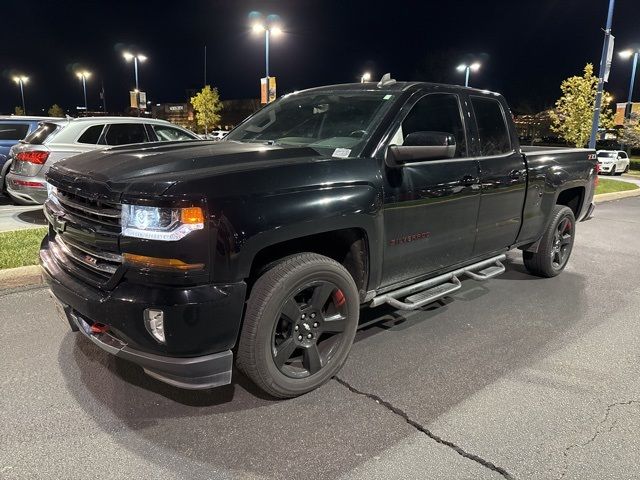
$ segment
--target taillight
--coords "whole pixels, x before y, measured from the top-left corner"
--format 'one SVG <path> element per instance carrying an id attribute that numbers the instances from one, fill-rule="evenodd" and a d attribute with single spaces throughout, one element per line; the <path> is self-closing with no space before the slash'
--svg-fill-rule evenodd
<path id="1" fill-rule="evenodd" d="M 49 155 L 49 151 L 26 151 L 24 152 L 20 152 L 15 156 L 16 160 L 27 162 L 35 164 L 39 164 L 41 165 L 45 163 Z"/>
<path id="2" fill-rule="evenodd" d="M 595 177 L 594 186 L 598 186 L 599 182 L 599 176 L 598 176 L 600 172 L 600 164 L 598 163 L 596 163 L 595 168 Z"/>

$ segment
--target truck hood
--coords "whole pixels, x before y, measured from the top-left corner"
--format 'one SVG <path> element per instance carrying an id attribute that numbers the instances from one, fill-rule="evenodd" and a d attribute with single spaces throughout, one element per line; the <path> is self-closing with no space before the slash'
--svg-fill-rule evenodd
<path id="1" fill-rule="evenodd" d="M 85 195 L 90 192 L 98 197 L 118 198 L 123 194 L 160 195 L 179 180 L 183 180 L 187 177 L 213 177 L 218 175 L 250 169 L 264 169 L 285 164 L 306 163 L 326 158 L 313 149 L 306 147 L 282 147 L 251 143 L 198 141 L 160 143 L 152 146 L 137 145 L 90 152 L 78 155 L 57 163 L 48 172 L 47 179 L 53 184 L 77 190 L 82 190 Z"/>

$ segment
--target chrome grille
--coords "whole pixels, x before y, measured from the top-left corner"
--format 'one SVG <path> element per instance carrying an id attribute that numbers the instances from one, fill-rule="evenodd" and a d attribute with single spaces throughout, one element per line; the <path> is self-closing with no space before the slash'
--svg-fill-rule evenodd
<path id="1" fill-rule="evenodd" d="M 60 189 L 53 194 L 56 198 L 50 198 L 45 204 L 45 213 L 56 234 L 50 236 L 49 247 L 58 264 L 73 275 L 92 285 L 102 288 L 112 288 L 117 282 L 118 270 L 123 261 L 119 248 L 121 206 L 116 203 L 92 199 Z"/>
<path id="2" fill-rule="evenodd" d="M 91 221 L 110 226 L 119 226 L 121 217 L 121 207 L 119 204 L 90 199 L 68 192 L 58 189 L 56 193 L 54 194 L 59 203 L 63 206 L 64 210 L 80 218 Z"/>

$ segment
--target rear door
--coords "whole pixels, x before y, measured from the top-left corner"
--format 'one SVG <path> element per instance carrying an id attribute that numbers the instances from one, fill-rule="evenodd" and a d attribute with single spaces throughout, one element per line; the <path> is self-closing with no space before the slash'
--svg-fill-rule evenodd
<path id="1" fill-rule="evenodd" d="M 524 201 L 526 192 L 527 172 L 524 157 L 519 151 L 512 126 L 507 116 L 509 112 L 504 102 L 497 96 L 481 96 L 469 95 L 475 120 L 474 150 L 479 162 L 480 174 L 481 192 L 474 257 L 499 250 L 511 245 L 515 242 L 521 226 Z"/>
<path id="2" fill-rule="evenodd" d="M 385 243 L 382 287 L 393 285 L 459 263 L 471 257 L 475 236 L 476 220 L 480 198 L 479 176 L 477 160 L 469 156 L 466 123 L 468 108 L 455 90 L 448 92 L 440 90 L 436 92 L 418 94 L 403 107 L 389 143 L 393 145 L 401 145 L 409 134 L 419 132 L 440 132 L 452 135 L 456 141 L 456 150 L 453 158 L 419 161 L 392 168 L 384 166 L 384 203 L 383 208 Z"/>

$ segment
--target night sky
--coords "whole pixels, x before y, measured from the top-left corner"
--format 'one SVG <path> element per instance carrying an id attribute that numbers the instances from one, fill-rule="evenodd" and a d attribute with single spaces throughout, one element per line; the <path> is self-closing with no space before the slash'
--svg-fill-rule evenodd
<path id="1" fill-rule="evenodd" d="M 36 113 L 54 103 L 73 109 L 83 103 L 81 85 L 73 73 L 78 66 L 94 72 L 88 84 L 89 109 L 98 109 L 101 81 L 105 86 L 108 110 L 121 112 L 128 103 L 128 91 L 134 85 L 133 65 L 123 61 L 122 50 L 139 51 L 150 58 L 140 69 L 140 85 L 152 102 L 185 102 L 188 90 L 202 87 L 204 44 L 208 50 L 207 82 L 218 88 L 223 99 L 258 97 L 260 76 L 264 76 L 264 38 L 251 32 L 248 14 L 253 11 L 280 15 L 284 35 L 272 41 L 271 74 L 278 78 L 278 94 L 324 84 L 357 81 L 363 70 L 371 71 L 376 78 L 388 71 L 398 80 L 422 80 L 455 83 L 464 81 L 454 67 L 467 57 L 481 59 L 482 71 L 472 74 L 471 85 L 502 92 L 516 112 L 536 111 L 551 105 L 558 96 L 561 79 L 580 72 L 587 61 L 599 64 L 608 0 L 391 1 L 303 0 L 265 1 L 220 0 L 152 1 L 116 0 L 100 1 L 0 0 L 0 113 L 9 113 L 20 102 L 19 91 L 10 76 L 23 72 L 31 77 L 25 91 L 28 113 Z M 618 50 L 640 43 L 640 1 L 618 0 L 612 26 Z M 615 58 L 608 88 L 618 101 L 626 101 L 631 62 Z"/>

